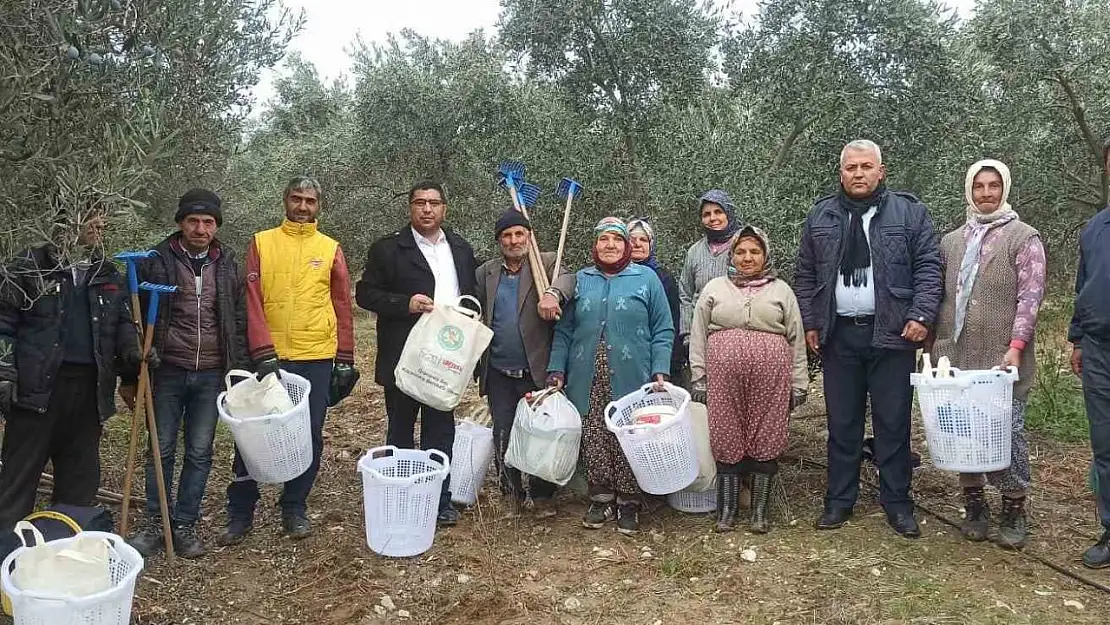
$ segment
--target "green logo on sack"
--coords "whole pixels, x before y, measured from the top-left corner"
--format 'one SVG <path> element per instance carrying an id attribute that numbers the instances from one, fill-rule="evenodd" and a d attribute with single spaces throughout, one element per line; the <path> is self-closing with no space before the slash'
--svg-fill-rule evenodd
<path id="1" fill-rule="evenodd" d="M 455 351 L 461 348 L 464 342 L 464 333 L 458 327 L 450 325 L 446 325 L 438 332 L 437 340 L 440 346 L 446 350 L 451 351 Z"/>

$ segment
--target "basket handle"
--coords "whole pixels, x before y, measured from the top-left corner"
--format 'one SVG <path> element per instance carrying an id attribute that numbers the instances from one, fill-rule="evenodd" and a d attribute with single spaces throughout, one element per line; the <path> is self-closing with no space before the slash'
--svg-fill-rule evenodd
<path id="1" fill-rule="evenodd" d="M 450 461 L 447 455 L 439 450 L 435 449 L 431 449 L 427 451 L 429 457 L 440 463 L 443 467 L 441 471 L 444 475 L 448 475 L 450 471 Z M 439 459 L 434 458 L 438 455 Z"/>
<path id="2" fill-rule="evenodd" d="M 409 479 L 394 478 L 384 475 L 375 469 L 368 467 L 361 467 L 360 465 L 359 470 L 369 474 L 379 481 L 396 484 L 403 483 L 407 483 Z M 366 455 L 374 459 L 384 457 L 388 455 L 393 455 L 400 449 L 395 446 L 387 445 L 370 449 Z M 427 450 L 429 457 L 437 456 L 440 458 L 435 460 L 443 465 L 443 469 L 432 473 L 442 473 L 446 476 L 449 472 L 449 460 L 446 454 L 436 449 Z"/>

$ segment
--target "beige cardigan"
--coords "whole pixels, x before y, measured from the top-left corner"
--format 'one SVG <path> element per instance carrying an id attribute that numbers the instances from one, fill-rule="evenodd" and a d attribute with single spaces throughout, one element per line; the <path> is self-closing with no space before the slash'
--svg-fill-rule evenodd
<path id="1" fill-rule="evenodd" d="M 794 353 L 793 388 L 804 391 L 808 389 L 808 365 L 803 325 L 797 300 L 791 288 L 781 280 L 777 279 L 757 290 L 738 288 L 727 276 L 710 280 L 701 293 L 694 310 L 690 337 L 690 352 L 689 357 L 693 381 L 700 381 L 706 374 L 705 356 L 708 335 L 719 330 L 742 328 L 785 336 Z"/>

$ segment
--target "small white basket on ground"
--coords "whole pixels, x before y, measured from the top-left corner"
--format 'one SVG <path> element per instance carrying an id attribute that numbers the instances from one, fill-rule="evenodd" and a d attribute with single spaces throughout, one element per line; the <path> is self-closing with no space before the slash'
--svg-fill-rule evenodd
<path id="1" fill-rule="evenodd" d="M 142 556 L 117 535 L 101 532 L 81 532 L 70 538 L 55 540 L 48 543 L 53 549 L 63 549 L 81 539 L 104 539 L 107 543 L 109 585 L 105 590 L 82 596 L 73 597 L 58 593 L 35 592 L 21 589 L 12 577 L 18 568 L 21 555 L 27 554 L 32 547 L 25 546 L 16 549 L 4 559 L 0 573 L 0 583 L 12 606 L 14 625 L 129 625 L 136 580 L 144 565 Z"/>
<path id="2" fill-rule="evenodd" d="M 916 389 L 921 410 L 929 453 L 934 465 L 943 470 L 974 473 L 996 471 L 1010 466 L 1012 438 L 1012 389 L 1019 376 L 1016 369 L 967 371 L 951 368 L 953 377 L 936 377 L 923 373 L 911 374 L 910 382 Z"/>
<path id="3" fill-rule="evenodd" d="M 495 449 L 493 431 L 490 427 L 467 420 L 457 422 L 452 454 L 450 477 L 450 489 L 453 502 L 465 506 L 473 506 L 477 501 L 479 492 L 493 458 Z"/>
<path id="4" fill-rule="evenodd" d="M 427 551 L 433 544 L 442 485 L 451 470 L 447 456 L 438 450 L 425 451 L 385 446 L 371 449 L 358 461 L 358 468 L 363 480 L 364 507 L 367 545 L 377 554 L 392 557 L 412 557 Z"/>
<path id="5" fill-rule="evenodd" d="M 704 514 L 716 511 L 717 507 L 717 493 L 715 479 L 709 489 L 701 491 L 686 489 L 667 495 L 668 504 L 674 509 L 681 512 L 692 514 Z"/>
<path id="6" fill-rule="evenodd" d="M 683 389 L 668 383 L 663 392 L 654 392 L 649 384 L 609 404 L 605 410 L 605 425 L 616 437 L 642 490 L 648 494 L 665 495 L 685 489 L 698 477 L 699 467 L 689 409 L 690 395 Z M 658 409 L 660 414 L 656 424 L 642 419 L 645 409 Z"/>
<path id="7" fill-rule="evenodd" d="M 276 484 L 290 481 L 305 472 L 311 464 L 313 456 L 309 401 L 311 383 L 303 377 L 282 370 L 280 381 L 293 403 L 293 409 L 282 413 L 248 418 L 236 418 L 229 413 L 226 407 L 227 391 L 221 392 L 217 399 L 220 420 L 228 425 L 250 477 L 260 483 Z M 227 374 L 227 384 L 234 377 L 253 376 L 249 372 L 234 370 Z"/>

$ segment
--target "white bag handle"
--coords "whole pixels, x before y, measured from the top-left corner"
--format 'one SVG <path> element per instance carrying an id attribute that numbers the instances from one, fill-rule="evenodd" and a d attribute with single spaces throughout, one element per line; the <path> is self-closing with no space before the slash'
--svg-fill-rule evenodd
<path id="1" fill-rule="evenodd" d="M 549 397 L 556 393 L 560 392 L 560 388 L 553 386 L 549 386 L 533 394 L 532 401 L 528 404 L 533 410 Z"/>
<path id="2" fill-rule="evenodd" d="M 45 544 L 46 542 L 43 535 L 37 527 L 30 522 L 25 520 L 21 520 L 16 523 L 14 530 L 24 547 L 31 547 Z M 23 532 L 30 532 L 33 536 L 36 542 L 32 545 L 28 545 Z"/>
<path id="3" fill-rule="evenodd" d="M 227 390 L 231 389 L 233 385 L 231 380 L 234 378 L 242 378 L 244 379 L 254 377 L 255 373 L 240 369 L 232 369 L 225 375 L 225 385 Z"/>
<path id="4" fill-rule="evenodd" d="M 455 303 L 446 305 L 449 307 L 465 315 L 474 319 L 479 319 L 482 315 L 482 309 L 481 304 L 475 297 L 468 295 L 464 295 L 459 297 Z M 459 305 L 464 301 L 468 301 L 473 303 L 477 307 L 477 312 Z"/>

